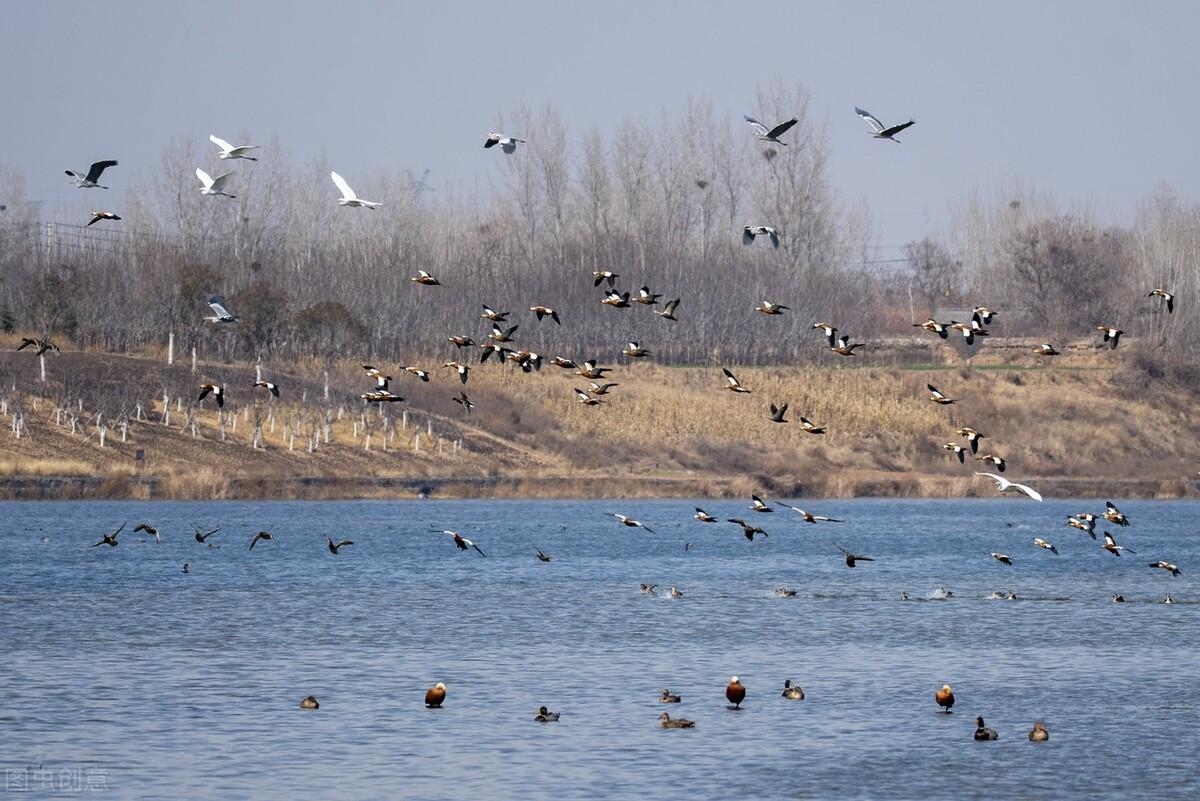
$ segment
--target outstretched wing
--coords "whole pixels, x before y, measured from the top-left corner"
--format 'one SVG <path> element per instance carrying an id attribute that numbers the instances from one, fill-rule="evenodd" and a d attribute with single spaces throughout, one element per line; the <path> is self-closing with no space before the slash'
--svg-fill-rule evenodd
<path id="1" fill-rule="evenodd" d="M 868 123 L 872 129 L 872 132 L 877 134 L 883 132 L 885 128 L 881 122 L 869 112 L 856 106 L 855 109 L 856 113 Z"/>
<path id="2" fill-rule="evenodd" d="M 755 119 L 748 116 L 744 116 L 744 120 L 753 128 L 758 135 L 765 136 L 769 134 L 769 130 L 760 122 Z"/>
<path id="3" fill-rule="evenodd" d="M 105 160 L 93 163 L 90 167 L 85 180 L 93 183 L 97 181 L 107 167 L 117 166 L 118 162 L 115 160 Z"/>
<path id="4" fill-rule="evenodd" d="M 344 178 L 337 173 L 331 171 L 330 176 L 335 185 L 342 194 L 344 200 L 354 200 L 358 198 Z"/>
<path id="5" fill-rule="evenodd" d="M 212 187 L 214 182 L 210 175 L 201 168 L 197 167 L 195 173 L 198 179 L 202 183 L 204 190 L 210 190 Z"/>
<path id="6" fill-rule="evenodd" d="M 915 124 L 915 120 L 910 120 L 907 122 L 896 125 L 879 132 L 884 136 L 891 137 L 901 132 L 907 128 Z"/>
<path id="7" fill-rule="evenodd" d="M 1014 483 L 1011 486 L 1036 501 L 1042 502 L 1043 498 L 1039 493 L 1026 485 Z"/>
<path id="8" fill-rule="evenodd" d="M 214 295 L 209 298 L 208 303 L 210 307 L 218 317 L 224 318 L 234 316 L 224 307 L 222 299 Z"/>
<path id="9" fill-rule="evenodd" d="M 231 173 L 226 173 L 212 179 L 211 184 L 211 189 L 216 192 L 223 192 L 225 184 L 231 175 Z"/>
<path id="10" fill-rule="evenodd" d="M 226 152 L 232 151 L 236 148 L 228 142 L 210 133 L 210 141 Z"/>
<path id="11" fill-rule="evenodd" d="M 788 131 L 788 130 L 798 123 L 798 118 L 793 118 L 785 122 L 779 124 L 766 135 L 771 138 L 776 138 Z"/>

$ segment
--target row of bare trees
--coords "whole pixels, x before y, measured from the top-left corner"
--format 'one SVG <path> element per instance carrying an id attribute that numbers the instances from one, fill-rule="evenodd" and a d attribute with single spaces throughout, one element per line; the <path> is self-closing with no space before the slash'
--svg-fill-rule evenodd
<path id="1" fill-rule="evenodd" d="M 1003 333 L 1059 338 L 1087 337 L 1095 324 L 1116 324 L 1156 345 L 1194 353 L 1200 345 L 1195 255 L 1200 238 L 1200 210 L 1163 191 L 1125 227 L 1099 226 L 1086 210 L 1063 211 L 1052 199 L 1018 189 L 988 201 L 974 195 L 956 212 L 949 233 L 908 245 L 905 270 L 872 271 L 869 219 L 840 205 L 827 176 L 829 145 L 825 130 L 811 118 L 804 89 L 777 86 L 758 95 L 756 112 L 770 120 L 799 117 L 785 147 L 764 145 L 701 99 L 654 121 L 627 121 L 608 134 L 593 130 L 573 135 L 553 107 L 515 110 L 500 126 L 530 140 L 510 157 L 493 150 L 471 155 L 490 160 L 490 186 L 469 193 L 450 186 L 431 194 L 411 175 L 347 176 L 363 196 L 385 202 L 379 211 L 338 207 L 324 161 L 292 170 L 276 143 L 263 149 L 259 162 L 237 167 L 233 199 L 200 196 L 193 187 L 192 169 L 214 160 L 206 143 L 172 142 L 149 185 L 132 187 L 122 223 L 91 227 L 43 222 L 20 204 L 20 175 L 0 168 L 0 190 L 9 207 L 0 217 L 0 326 L 24 328 L 118 351 L 162 346 L 172 333 L 179 348 L 201 347 L 207 356 L 259 359 L 308 357 L 323 361 L 350 356 L 401 360 L 412 354 L 445 353 L 449 333 L 481 337 L 480 303 L 513 312 L 518 346 L 549 354 L 608 359 L 634 338 L 665 362 L 773 362 L 812 356 L 811 322 L 828 318 L 857 337 L 911 333 L 910 318 L 978 302 L 1002 310 Z M 642 306 L 618 311 L 604 306 L 590 276 L 595 269 L 616 271 L 623 292 L 641 286 L 681 301 L 676 325 L 657 318 Z M 208 293 L 220 293 L 242 322 L 218 330 L 203 321 Z M 1164 285 L 1179 295 L 1175 316 L 1155 315 L 1145 293 Z M 782 236 L 778 250 L 762 239 L 747 247 L 740 236 L 745 224 L 771 224 Z M 558 308 L 563 324 L 537 323 L 527 309 L 534 303 Z M 786 304 L 792 313 L 768 320 L 751 311 L 763 299 Z M 426 288 L 408 280 L 420 270 L 431 272 L 443 286 Z"/>

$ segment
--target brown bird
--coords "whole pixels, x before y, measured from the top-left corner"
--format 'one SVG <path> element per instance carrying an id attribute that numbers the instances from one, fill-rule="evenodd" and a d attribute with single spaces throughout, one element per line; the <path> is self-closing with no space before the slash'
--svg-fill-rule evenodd
<path id="1" fill-rule="evenodd" d="M 461 551 L 465 551 L 472 547 L 482 556 L 486 557 L 486 554 L 472 541 L 462 536 L 455 531 L 445 530 L 441 533 L 451 536 L 456 547 Z"/>
<path id="2" fill-rule="evenodd" d="M 1161 288 L 1155 288 L 1148 295 L 1148 297 L 1159 297 L 1164 299 L 1168 313 L 1173 313 L 1173 307 L 1174 295 Z"/>
<path id="3" fill-rule="evenodd" d="M 327 546 L 332 555 L 338 555 L 340 547 L 349 546 L 354 545 L 353 541 L 347 540 L 342 540 L 335 543 L 330 537 L 326 536 Z"/>
<path id="4" fill-rule="evenodd" d="M 198 397 L 198 401 L 202 401 L 208 394 L 212 394 L 219 408 L 223 408 L 224 402 L 224 393 L 223 386 L 216 384 L 208 383 L 200 385 L 200 392 Z"/>
<path id="5" fill-rule="evenodd" d="M 578 368 L 578 365 L 572 360 L 559 356 L 555 356 L 550 363 L 563 369 L 569 369 L 573 370 Z"/>
<path id="6" fill-rule="evenodd" d="M 631 358 L 642 358 L 650 355 L 650 351 L 647 349 L 642 347 L 635 341 L 630 341 L 622 351 L 622 354 Z"/>
<path id="7" fill-rule="evenodd" d="M 489 341 L 480 343 L 480 347 L 482 351 L 480 359 L 480 363 L 484 363 L 493 353 L 497 354 L 500 361 L 504 360 L 509 350 L 502 345 L 494 342 Z"/>
<path id="8" fill-rule="evenodd" d="M 537 559 L 542 562 L 551 562 L 553 557 L 547 554 L 540 550 L 537 546 L 533 546 L 534 550 L 536 551 Z"/>
<path id="9" fill-rule="evenodd" d="M 637 302 L 644 305 L 655 305 L 662 296 L 660 293 L 651 293 L 648 287 L 644 286 L 639 289 L 638 297 L 634 299 Z"/>
<path id="10" fill-rule="evenodd" d="M 955 443 L 947 443 L 942 446 L 945 450 L 953 452 L 960 462 L 965 464 L 965 453 L 967 449 L 964 447 Z"/>
<path id="11" fill-rule="evenodd" d="M 617 274 L 609 271 L 592 271 L 594 281 L 592 286 L 597 287 L 603 282 L 607 281 L 610 288 L 614 286 L 616 278 L 621 277 Z"/>
<path id="12" fill-rule="evenodd" d="M 468 347 L 478 344 L 470 337 L 453 335 L 447 337 L 447 340 L 459 348 Z"/>
<path id="13" fill-rule="evenodd" d="M 727 700 L 734 705 L 733 709 L 740 709 L 740 704 L 744 701 L 746 694 L 746 689 L 739 680 L 737 676 L 733 676 L 730 681 L 725 690 Z"/>
<path id="14" fill-rule="evenodd" d="M 927 384 L 927 388 L 931 394 L 930 400 L 935 403 L 941 405 L 948 405 L 956 403 L 956 400 L 948 397 L 931 384 Z"/>
<path id="15" fill-rule="evenodd" d="M 1013 563 L 1011 559 L 1008 555 L 1001 553 L 993 552 L 989 554 L 992 558 L 1006 565 L 1011 566 Z"/>
<path id="16" fill-rule="evenodd" d="M 102 535 L 102 539 L 95 543 L 90 547 L 97 547 L 101 545 L 107 545 L 111 547 L 117 547 L 119 543 L 117 538 L 120 533 L 125 527 L 125 522 L 119 528 L 109 534 Z"/>
<path id="17" fill-rule="evenodd" d="M 874 561 L 874 559 L 868 556 L 853 554 L 842 546 L 835 543 L 835 546 L 844 554 L 846 567 L 855 568 L 858 561 Z"/>
<path id="18" fill-rule="evenodd" d="M 612 370 L 612 368 L 604 367 L 598 367 L 596 361 L 592 360 L 583 362 L 583 366 L 576 374 L 586 379 L 593 380 L 600 380 L 604 378 L 604 373 Z"/>
<path id="19" fill-rule="evenodd" d="M 255 388 L 266 388 L 271 394 L 277 398 L 280 397 L 280 393 L 278 385 L 272 382 L 264 381 L 257 381 L 253 384 Z"/>
<path id="20" fill-rule="evenodd" d="M 952 689 L 949 684 L 945 684 L 935 692 L 935 700 L 938 705 L 946 714 L 950 714 L 955 702 L 955 697 Z"/>
<path id="21" fill-rule="evenodd" d="M 519 327 L 519 325 L 514 325 L 506 329 L 502 329 L 497 325 L 493 325 L 491 333 L 488 334 L 488 338 L 496 342 L 504 343 L 513 341 L 512 335 Z"/>
<path id="22" fill-rule="evenodd" d="M 1121 329 L 1111 326 L 1097 326 L 1096 330 L 1103 332 L 1103 343 L 1110 345 L 1111 349 L 1115 349 L 1118 345 L 1120 336 L 1124 333 Z"/>
<path id="23" fill-rule="evenodd" d="M 41 339 L 22 337 L 22 344 L 15 350 L 20 351 L 28 347 L 36 347 L 35 356 L 40 356 L 47 352 L 61 352 L 58 346 L 47 339 Z"/>
<path id="24" fill-rule="evenodd" d="M 699 507 L 695 507 L 695 513 L 693 516 L 697 521 L 708 523 L 717 522 L 717 518 L 707 512 Z"/>
<path id="25" fill-rule="evenodd" d="M 835 353 L 842 356 L 855 356 L 854 349 L 864 346 L 864 343 L 856 343 L 850 344 L 848 335 L 837 338 L 837 345 L 830 345 L 830 350 Z"/>
<path id="26" fill-rule="evenodd" d="M 102 220 L 117 221 L 123 220 L 122 218 L 114 213 L 103 211 L 92 211 L 92 219 L 84 227 L 88 227 Z"/>
<path id="27" fill-rule="evenodd" d="M 754 526 L 741 519 L 728 519 L 728 522 L 739 525 L 742 529 L 743 534 L 748 541 L 753 542 L 755 534 L 760 534 L 765 537 L 769 536 L 765 530 L 760 527 Z"/>
<path id="28" fill-rule="evenodd" d="M 556 311 L 550 307 L 542 305 L 535 305 L 530 307 L 530 311 L 534 313 L 538 321 L 540 321 L 548 316 L 561 326 L 561 321 Z"/>
<path id="29" fill-rule="evenodd" d="M 400 369 L 417 378 L 424 383 L 428 383 L 430 379 L 429 373 L 427 371 L 415 366 L 401 366 Z"/>
<path id="30" fill-rule="evenodd" d="M 1124 527 L 1128 526 L 1130 522 L 1126 516 L 1111 502 L 1106 502 L 1106 510 L 1103 514 L 1103 518 L 1116 525 Z"/>
<path id="31" fill-rule="evenodd" d="M 763 513 L 773 513 L 773 510 L 758 496 L 752 494 L 752 505 L 748 508 L 752 511 Z"/>
<path id="32" fill-rule="evenodd" d="M 724 388 L 735 393 L 749 393 L 751 390 L 741 385 L 737 378 L 726 368 L 722 368 L 727 382 Z"/>
<path id="33" fill-rule="evenodd" d="M 955 432 L 959 435 L 967 437 L 972 453 L 978 453 L 979 440 L 985 438 L 984 435 L 973 429 L 968 427 L 962 427 Z"/>
<path id="34" fill-rule="evenodd" d="M 259 531 L 252 539 L 249 546 L 249 550 L 253 550 L 257 542 L 261 540 L 269 540 L 274 541 L 274 537 L 270 532 L 264 531 Z"/>
<path id="35" fill-rule="evenodd" d="M 629 308 L 629 304 L 630 293 L 627 292 L 623 294 L 618 292 L 614 289 L 610 289 L 609 291 L 601 302 L 602 304 L 609 305 L 615 308 Z"/>
<path id="36" fill-rule="evenodd" d="M 817 435 L 824 434 L 827 428 L 823 427 L 817 426 L 803 416 L 799 418 L 801 427 L 806 433 Z"/>
<path id="37" fill-rule="evenodd" d="M 999 472 L 1004 472 L 1006 469 L 1006 461 L 1001 457 L 989 453 L 975 456 L 975 460 L 982 461 L 986 461 L 990 462 L 997 468 Z"/>
<path id="38" fill-rule="evenodd" d="M 987 336 L 988 332 L 979 327 L 977 324 L 973 325 L 970 323 L 963 323 L 952 320 L 947 326 L 958 331 L 962 334 L 967 345 L 973 345 L 975 341 L 975 336 Z"/>
<path id="39" fill-rule="evenodd" d="M 799 514 L 806 523 L 814 524 L 818 522 L 828 522 L 839 523 L 845 521 L 824 516 L 815 515 L 800 508 L 777 501 L 775 501 L 776 504 L 793 511 Z"/>
<path id="40" fill-rule="evenodd" d="M 1177 576 L 1181 575 L 1181 571 L 1175 564 L 1161 560 L 1154 563 L 1150 563 L 1149 566 L 1153 568 L 1162 569 L 1168 572 L 1173 576 Z"/>
<path id="41" fill-rule="evenodd" d="M 440 708 L 445 700 L 446 694 L 446 688 L 443 683 L 439 682 L 426 691 L 424 700 L 426 708 Z"/>
<path id="42" fill-rule="evenodd" d="M 671 719 L 668 713 L 664 712 L 659 717 L 661 727 L 665 729 L 678 729 L 695 728 L 695 721 L 684 719 Z"/>
<path id="43" fill-rule="evenodd" d="M 1047 550 L 1058 556 L 1058 552 L 1055 546 L 1051 543 L 1041 538 L 1034 537 L 1033 541 L 1036 546 L 1042 549 Z"/>
<path id="44" fill-rule="evenodd" d="M 604 401 L 597 397 L 593 397 L 587 392 L 578 388 L 573 388 L 579 403 L 589 406 L 595 406 L 599 405 Z"/>
<path id="45" fill-rule="evenodd" d="M 475 405 L 464 392 L 460 391 L 457 396 L 451 398 L 452 401 L 460 405 L 463 409 L 465 413 L 469 416 Z"/>
<path id="46" fill-rule="evenodd" d="M 440 285 L 440 282 L 430 274 L 423 270 L 418 270 L 418 275 L 409 279 L 411 281 L 423 285 L 432 286 L 436 286 Z"/>
<path id="47" fill-rule="evenodd" d="M 754 308 L 754 311 L 768 315 L 780 315 L 785 310 L 790 310 L 788 306 L 763 300 L 760 304 Z"/>
<path id="48" fill-rule="evenodd" d="M 655 534 L 654 530 L 642 523 L 636 520 L 621 514 L 609 513 L 609 514 L 617 519 L 623 526 L 637 528 L 639 527 L 650 533 Z"/>
<path id="49" fill-rule="evenodd" d="M 299 707 L 305 710 L 312 710 L 319 709 L 319 702 L 315 696 L 310 695 L 301 700 Z"/>
<path id="50" fill-rule="evenodd" d="M 362 394 L 360 398 L 369 403 L 386 403 L 403 402 L 406 398 L 394 394 L 386 390 L 377 390 Z"/>
<path id="51" fill-rule="evenodd" d="M 946 325 L 938 322 L 932 318 L 928 318 L 926 322 L 911 324 L 915 327 L 918 327 L 937 335 L 942 339 L 946 339 L 948 334 Z"/>
<path id="52" fill-rule="evenodd" d="M 821 322 L 822 323 L 814 323 L 810 328 L 821 330 L 828 341 L 830 348 L 834 346 L 835 338 L 834 334 L 839 330 L 830 324 Z"/>
<path id="53" fill-rule="evenodd" d="M 1101 547 L 1111 554 L 1118 557 L 1120 556 L 1122 551 L 1127 551 L 1136 555 L 1135 551 L 1124 546 L 1118 545 L 1112 535 L 1108 532 L 1104 532 L 1104 542 Z"/>
<path id="54" fill-rule="evenodd" d="M 984 306 L 976 306 L 973 310 L 973 316 L 979 317 L 982 323 L 990 325 L 992 319 L 997 313 Z"/>
<path id="55" fill-rule="evenodd" d="M 469 372 L 471 368 L 467 365 L 456 361 L 450 361 L 443 364 L 443 368 L 452 368 L 456 370 L 460 383 L 465 385 L 467 383 Z"/>
<path id="56" fill-rule="evenodd" d="M 158 531 L 155 527 L 143 522 L 136 526 L 133 533 L 143 532 L 155 538 L 156 542 L 162 542 Z"/>
<path id="57" fill-rule="evenodd" d="M 659 699 L 660 703 L 680 703 L 682 700 L 681 696 L 677 694 L 672 694 L 669 689 L 664 689 Z"/>
<path id="58" fill-rule="evenodd" d="M 198 528 L 193 525 L 194 533 L 194 538 L 198 543 L 205 544 L 207 539 L 214 534 L 219 532 L 222 528 L 220 526 L 207 532 L 201 532 Z"/>
<path id="59" fill-rule="evenodd" d="M 607 395 L 611 389 L 619 386 L 619 384 L 610 382 L 604 383 L 589 382 L 590 388 L 590 392 L 595 395 Z"/>
<path id="60" fill-rule="evenodd" d="M 1096 539 L 1095 531 L 1096 515 L 1089 513 L 1085 513 L 1072 516 L 1067 518 L 1066 525 L 1083 531 L 1089 535 L 1092 539 Z"/>
<path id="61" fill-rule="evenodd" d="M 1028 735 L 1028 739 L 1033 742 L 1043 742 L 1048 741 L 1049 737 L 1048 731 L 1042 721 L 1038 721 L 1033 724 L 1033 728 Z"/>
<path id="62" fill-rule="evenodd" d="M 1034 349 L 1034 352 L 1040 355 L 1047 356 L 1057 356 L 1061 354 L 1051 343 L 1044 343 Z"/>

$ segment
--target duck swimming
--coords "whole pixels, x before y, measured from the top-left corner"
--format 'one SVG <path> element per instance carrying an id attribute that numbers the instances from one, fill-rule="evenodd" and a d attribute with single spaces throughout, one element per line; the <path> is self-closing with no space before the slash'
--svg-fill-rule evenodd
<path id="1" fill-rule="evenodd" d="M 664 689 L 659 700 L 663 703 L 681 703 L 681 695 L 673 694 L 668 689 Z"/>
<path id="2" fill-rule="evenodd" d="M 984 721 L 982 717 L 977 717 L 976 722 L 977 727 L 973 737 L 977 741 L 985 741 L 998 740 L 998 734 L 995 730 L 985 726 Z"/>
<path id="3" fill-rule="evenodd" d="M 537 715 L 535 717 L 535 722 L 557 722 L 559 719 L 560 713 L 548 711 L 546 706 L 539 707 Z"/>
<path id="4" fill-rule="evenodd" d="M 694 721 L 683 719 L 671 719 L 668 713 L 664 712 L 659 717 L 661 728 L 667 729 L 680 728 L 694 728 L 696 724 Z"/>
<path id="5" fill-rule="evenodd" d="M 319 708 L 319 703 L 315 696 L 309 695 L 300 701 L 299 706 L 301 709 L 310 710 L 314 710 Z"/>
<path id="6" fill-rule="evenodd" d="M 782 697 L 791 700 L 804 700 L 805 696 L 804 691 L 797 685 L 793 685 L 790 679 L 786 679 L 784 684 L 784 688 L 782 693 Z"/>
<path id="7" fill-rule="evenodd" d="M 1046 742 L 1049 738 L 1049 734 L 1042 721 L 1038 721 L 1033 724 L 1033 728 L 1028 735 L 1028 739 L 1033 742 Z"/>

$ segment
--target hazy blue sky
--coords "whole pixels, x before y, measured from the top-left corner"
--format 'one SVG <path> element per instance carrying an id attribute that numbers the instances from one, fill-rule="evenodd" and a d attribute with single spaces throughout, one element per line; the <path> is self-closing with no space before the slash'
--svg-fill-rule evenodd
<path id="1" fill-rule="evenodd" d="M 384 168 L 431 168 L 431 184 L 482 180 L 497 155 L 480 147 L 498 112 L 552 100 L 575 133 L 594 125 L 609 131 L 624 117 L 651 119 L 662 109 L 679 110 L 688 96 L 706 96 L 734 120 L 750 112 L 755 86 L 777 79 L 804 82 L 832 136 L 834 188 L 847 200 L 869 197 L 883 246 L 897 245 L 945 225 L 947 206 L 974 187 L 989 191 L 1011 178 L 1091 205 L 1106 218 L 1119 218 L 1162 182 L 1172 182 L 1186 199 L 1200 198 L 1200 156 L 1197 152 L 1200 3 L 1190 2 L 714 2 L 332 2 L 328 0 L 162 2 L 27 2 L 3 4 L 0 159 L 20 167 L 49 218 L 104 204 L 72 187 L 62 171 L 107 156 L 122 162 L 109 178 L 116 189 L 135 171 L 153 169 L 168 138 L 191 137 L 202 150 L 211 131 L 231 139 L 244 130 L 260 143 L 275 135 L 297 164 L 322 155 L 349 177 Z M 852 108 L 858 103 L 886 120 L 918 119 L 901 146 L 869 139 Z"/>

